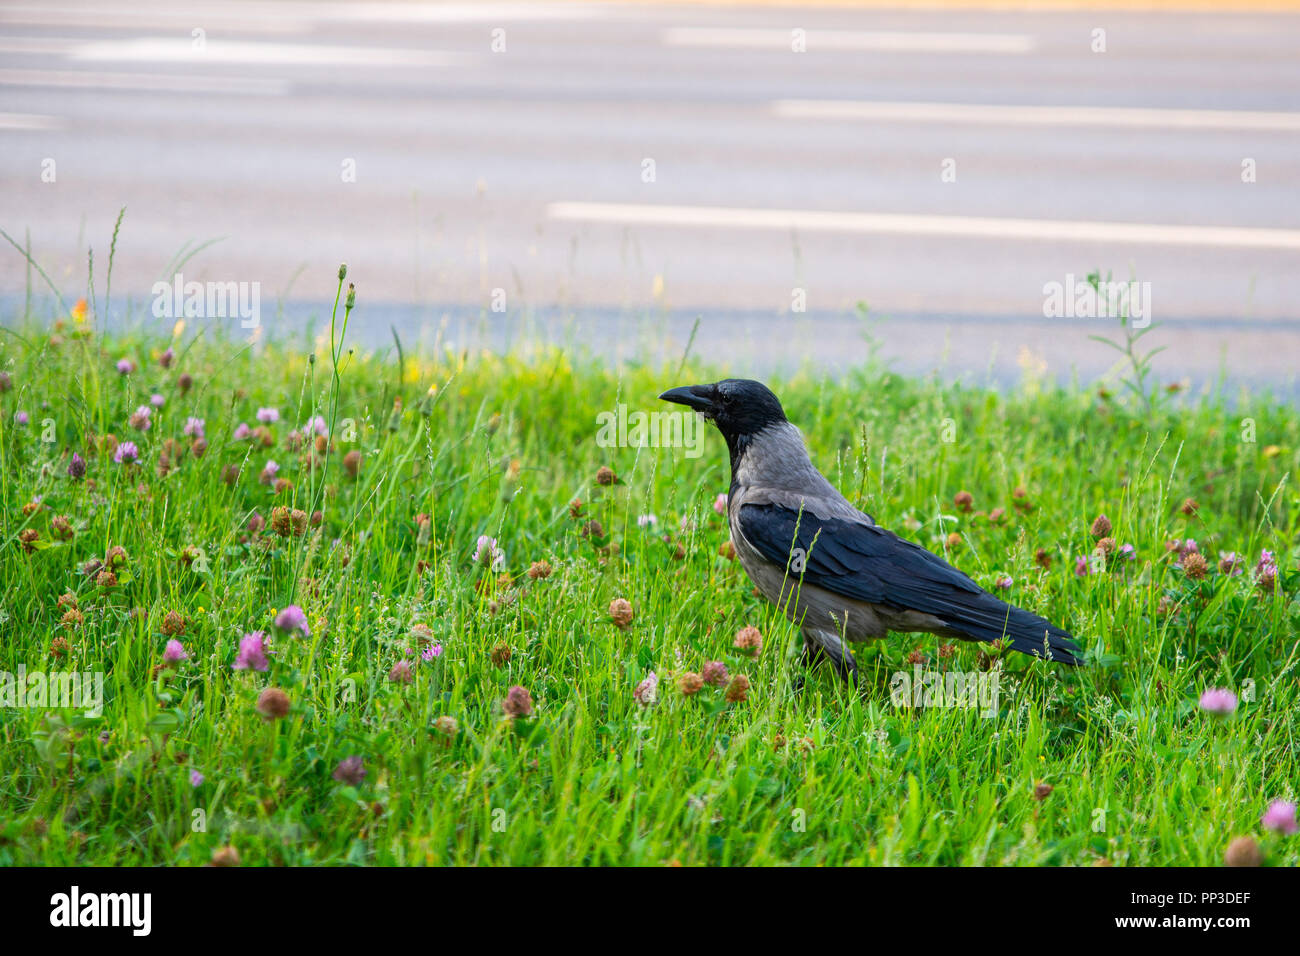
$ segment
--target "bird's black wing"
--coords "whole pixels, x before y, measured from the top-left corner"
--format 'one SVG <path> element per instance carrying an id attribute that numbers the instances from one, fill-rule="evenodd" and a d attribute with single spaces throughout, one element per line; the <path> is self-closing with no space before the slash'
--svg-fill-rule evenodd
<path id="1" fill-rule="evenodd" d="M 927 550 L 879 527 L 840 518 L 825 519 L 776 504 L 744 504 L 739 511 L 740 532 L 766 559 L 786 569 L 788 575 L 831 592 L 863 602 L 922 612 L 940 619 L 953 630 L 982 641 L 1009 640 L 1013 649 L 1043 657 L 1045 645 L 1052 659 L 1077 665 L 1079 649 L 1071 642 L 1071 635 L 1038 615 L 1005 603 L 982 589 L 971 578 Z"/>

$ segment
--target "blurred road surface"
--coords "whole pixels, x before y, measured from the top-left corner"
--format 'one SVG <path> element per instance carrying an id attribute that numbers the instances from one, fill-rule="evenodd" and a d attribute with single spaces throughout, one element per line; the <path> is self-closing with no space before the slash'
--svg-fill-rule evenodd
<path id="1" fill-rule="evenodd" d="M 94 249 L 99 294 L 118 207 L 128 207 L 114 266 L 110 323 L 149 311 L 150 289 L 182 249 L 220 238 L 183 264 L 185 280 L 260 282 L 264 334 L 295 326 L 332 292 L 337 262 L 348 261 L 363 306 L 357 315 L 368 338 L 381 343 L 395 324 L 406 338 L 501 341 L 537 329 L 627 356 L 646 345 L 677 355 L 700 314 L 695 351 L 744 371 L 811 360 L 835 368 L 865 355 L 855 307 L 866 302 L 899 368 L 1009 378 L 1031 368 L 1090 376 L 1109 369 L 1114 356 L 1087 336 L 1113 331 L 1111 320 L 1044 316 L 1045 286 L 1096 270 L 1148 282 L 1163 373 L 1205 381 L 1222 365 L 1236 378 L 1281 386 L 1294 381 L 1300 336 L 1300 16 L 1276 14 L 925 11 L 531 3 L 4 1 L 0 15 L 0 229 L 25 242 L 70 302 L 85 293 L 87 248 Z M 12 307 L 28 283 L 26 262 L 6 243 L 0 249 L 0 293 Z"/>

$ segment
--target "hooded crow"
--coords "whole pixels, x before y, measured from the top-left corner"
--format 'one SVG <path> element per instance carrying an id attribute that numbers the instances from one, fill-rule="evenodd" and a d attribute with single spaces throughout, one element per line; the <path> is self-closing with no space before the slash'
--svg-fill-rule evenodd
<path id="1" fill-rule="evenodd" d="M 852 506 L 812 464 L 799 430 L 788 421 L 776 395 L 756 380 L 729 379 L 712 384 L 685 386 L 665 391 L 659 398 L 690 407 L 717 426 L 728 446 L 732 474 L 728 498 L 730 533 L 739 561 L 760 591 L 802 629 L 805 663 L 825 655 L 843 676 L 856 679 L 856 662 L 846 643 L 884 638 L 888 632 L 927 632 L 950 638 L 986 642 L 1006 641 L 1014 650 L 1073 665 L 1080 664 L 1080 652 L 1069 633 L 1037 615 L 1001 601 L 935 554 L 878 526 L 873 517 Z"/>

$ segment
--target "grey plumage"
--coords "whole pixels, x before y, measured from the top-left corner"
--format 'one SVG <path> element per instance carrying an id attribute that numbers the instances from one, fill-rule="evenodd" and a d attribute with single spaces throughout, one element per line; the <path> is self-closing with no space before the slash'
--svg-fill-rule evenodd
<path id="1" fill-rule="evenodd" d="M 732 475 L 728 506 L 731 535 L 739 560 L 759 590 L 802 628 L 805 660 L 825 655 L 845 677 L 857 673 L 849 643 L 885 637 L 888 632 L 926 632 L 957 639 L 990 642 L 1004 640 L 1015 650 L 1069 664 L 1081 663 L 1070 634 L 1038 615 L 999 600 L 938 556 L 877 526 L 874 518 L 850 504 L 812 464 L 799 430 L 787 420 L 776 396 L 758 381 L 729 379 L 718 383 L 669 389 L 660 398 L 692 407 L 717 426 L 729 445 Z"/>

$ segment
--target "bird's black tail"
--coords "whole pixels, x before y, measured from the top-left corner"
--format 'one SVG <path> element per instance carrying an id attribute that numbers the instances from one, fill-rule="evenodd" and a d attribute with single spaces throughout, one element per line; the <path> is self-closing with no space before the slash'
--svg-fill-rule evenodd
<path id="1" fill-rule="evenodd" d="M 945 615 L 946 620 L 953 628 L 969 638 L 986 642 L 1007 641 L 1012 649 L 1024 653 L 1075 666 L 1082 665 L 1082 651 L 1075 643 L 1071 634 L 1038 615 L 1002 601 L 985 592 L 978 595 L 969 595 L 969 600 L 962 602 L 961 613 L 954 615 Z"/>

